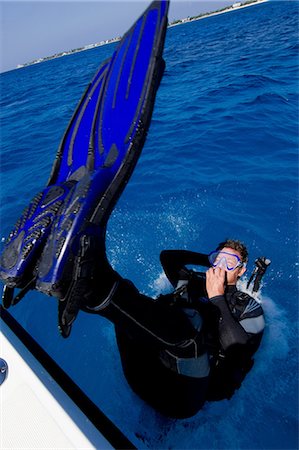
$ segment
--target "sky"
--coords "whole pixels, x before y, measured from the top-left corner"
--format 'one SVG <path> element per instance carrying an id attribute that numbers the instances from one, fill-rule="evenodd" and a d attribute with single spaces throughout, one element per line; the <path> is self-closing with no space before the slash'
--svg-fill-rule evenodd
<path id="1" fill-rule="evenodd" d="M 81 47 L 123 35 L 150 3 L 150 0 L 95 0 L 91 1 L 67 0 L 62 1 L 56 0 L 36 0 L 28 1 L 0 0 L 0 72 L 4 72 L 15 68 L 19 65 L 39 58 Z M 234 3 L 234 0 L 211 0 L 207 1 L 199 0 L 172 0 L 170 4 L 169 21 L 199 14 L 203 12 L 213 11 Z"/>

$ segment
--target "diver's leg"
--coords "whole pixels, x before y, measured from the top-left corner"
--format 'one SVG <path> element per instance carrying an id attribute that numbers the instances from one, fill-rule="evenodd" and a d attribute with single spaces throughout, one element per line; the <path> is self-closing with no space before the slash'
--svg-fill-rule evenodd
<path id="1" fill-rule="evenodd" d="M 82 235 L 80 239 L 80 246 L 73 264 L 74 268 L 70 284 L 64 298 L 59 301 L 59 328 L 63 337 L 68 337 L 73 323 L 80 309 L 87 312 L 102 315 L 115 324 L 121 326 L 133 336 L 160 348 L 167 348 L 173 352 L 176 348 L 185 349 L 179 351 L 184 353 L 184 357 L 191 357 L 201 353 L 201 338 L 181 308 L 176 308 L 160 301 L 155 300 L 140 293 L 133 283 L 120 277 L 112 268 L 106 256 L 105 239 L 105 228 L 100 236 Z"/>
<path id="2" fill-rule="evenodd" d="M 154 408 L 166 416 L 180 418 L 189 417 L 195 414 L 204 405 L 208 384 L 208 377 L 205 373 L 201 378 L 180 375 L 164 365 L 160 357 L 161 351 L 170 350 L 172 355 L 176 355 L 180 358 L 194 358 L 206 352 L 200 330 L 195 330 L 181 309 L 176 308 L 141 294 L 139 292 L 132 282 L 122 279 L 110 266 L 107 259 L 103 259 L 101 266 L 105 274 L 102 278 L 104 291 L 99 289 L 87 299 L 81 309 L 87 312 L 102 315 L 112 322 L 115 326 L 117 341 L 124 373 L 127 380 L 133 391 Z"/>
<path id="3" fill-rule="evenodd" d="M 132 336 L 157 347 L 168 348 L 174 349 L 178 346 L 190 349 L 191 352 L 195 352 L 195 341 L 197 332 L 193 327 L 181 309 L 171 307 L 158 301 L 139 293 L 139 292 L 132 282 L 123 279 L 115 272 L 111 269 L 105 268 L 106 280 L 109 278 L 110 288 L 105 288 L 106 294 L 109 293 L 106 297 L 97 291 L 98 296 L 96 302 L 96 295 L 82 306 L 81 309 L 87 312 L 99 314 L 107 318 L 117 326 L 121 326 L 124 329 Z"/>

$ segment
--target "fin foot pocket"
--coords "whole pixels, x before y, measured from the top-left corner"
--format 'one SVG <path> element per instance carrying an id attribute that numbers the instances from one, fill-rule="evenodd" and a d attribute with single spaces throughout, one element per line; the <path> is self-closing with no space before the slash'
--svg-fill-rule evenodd
<path id="1" fill-rule="evenodd" d="M 80 180 L 66 198 L 63 206 L 54 222 L 39 262 L 37 270 L 37 289 L 44 293 L 63 299 L 65 296 L 69 285 L 72 281 L 73 270 L 76 256 L 80 250 L 80 237 L 86 233 L 95 238 L 101 234 L 101 227 L 96 227 L 89 223 L 88 218 L 96 197 L 103 193 L 101 185 L 97 182 L 97 178 L 87 174 L 84 178 Z"/>

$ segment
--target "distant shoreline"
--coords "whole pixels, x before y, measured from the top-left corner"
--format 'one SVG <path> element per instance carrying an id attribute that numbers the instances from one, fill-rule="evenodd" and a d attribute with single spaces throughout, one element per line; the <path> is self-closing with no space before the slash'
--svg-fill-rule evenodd
<path id="1" fill-rule="evenodd" d="M 182 19 L 177 20 L 169 23 L 168 28 L 171 28 L 175 26 L 181 25 L 195 21 L 218 15 L 234 11 L 267 2 L 270 0 L 249 0 L 242 3 L 237 1 L 232 5 L 216 11 L 212 12 L 203 13 L 197 16 L 189 17 Z M 54 59 L 95 48 L 105 45 L 111 44 L 120 41 L 121 37 L 111 39 L 102 41 L 98 43 L 87 45 L 86 46 L 68 51 L 61 52 L 50 56 L 40 58 L 24 64 L 19 64 L 16 69 L 22 68 L 37 64 Z"/>
<path id="2" fill-rule="evenodd" d="M 188 18 L 182 19 L 179 20 L 174 23 L 169 24 L 169 28 L 172 27 L 195 21 L 222 14 L 234 11 L 248 7 L 263 3 L 269 2 L 269 0 L 251 0 L 241 3 L 242 2 L 237 2 L 231 6 L 228 6 L 220 10 L 213 12 L 202 13 L 201 15 Z M 234 5 L 238 5 L 239 6 L 234 6 Z"/>

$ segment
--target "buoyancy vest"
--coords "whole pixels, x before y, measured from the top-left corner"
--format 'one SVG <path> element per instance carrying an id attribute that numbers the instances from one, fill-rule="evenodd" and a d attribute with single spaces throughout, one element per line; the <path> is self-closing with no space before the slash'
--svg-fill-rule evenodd
<path id="1" fill-rule="evenodd" d="M 204 344 L 202 329 L 202 318 L 199 311 L 189 306 L 188 280 L 178 280 L 177 286 L 173 295 L 173 303 L 177 305 L 182 304 L 182 310 L 196 331 L 196 337 L 194 341 L 194 350 L 193 355 L 190 355 L 190 346 L 188 349 L 189 356 L 183 347 L 179 347 L 172 350 L 164 349 L 160 351 L 160 359 L 164 366 L 178 374 L 194 378 L 204 378 L 208 376 L 210 371 L 209 357 Z M 183 305 L 187 305 L 184 308 Z"/>
<path id="2" fill-rule="evenodd" d="M 178 348 L 171 350 L 160 350 L 160 360 L 166 367 L 178 374 L 198 378 L 208 377 L 210 370 L 210 365 L 216 366 L 219 360 L 225 359 L 225 353 L 222 351 L 218 337 L 218 328 L 219 314 L 216 307 L 211 304 L 204 295 L 206 292 L 198 290 L 196 300 L 194 294 L 197 287 L 203 285 L 202 276 L 199 280 L 191 276 L 191 283 L 187 278 L 179 280 L 172 296 L 172 301 L 176 306 L 181 305 L 183 311 L 198 334 L 195 340 L 194 354 L 190 356 L 190 347 L 187 355 L 183 348 Z M 260 333 L 264 328 L 265 324 L 261 305 L 253 298 L 248 294 L 237 290 L 236 286 L 228 286 L 225 296 L 230 309 L 231 313 L 244 329 L 248 333 Z"/>

